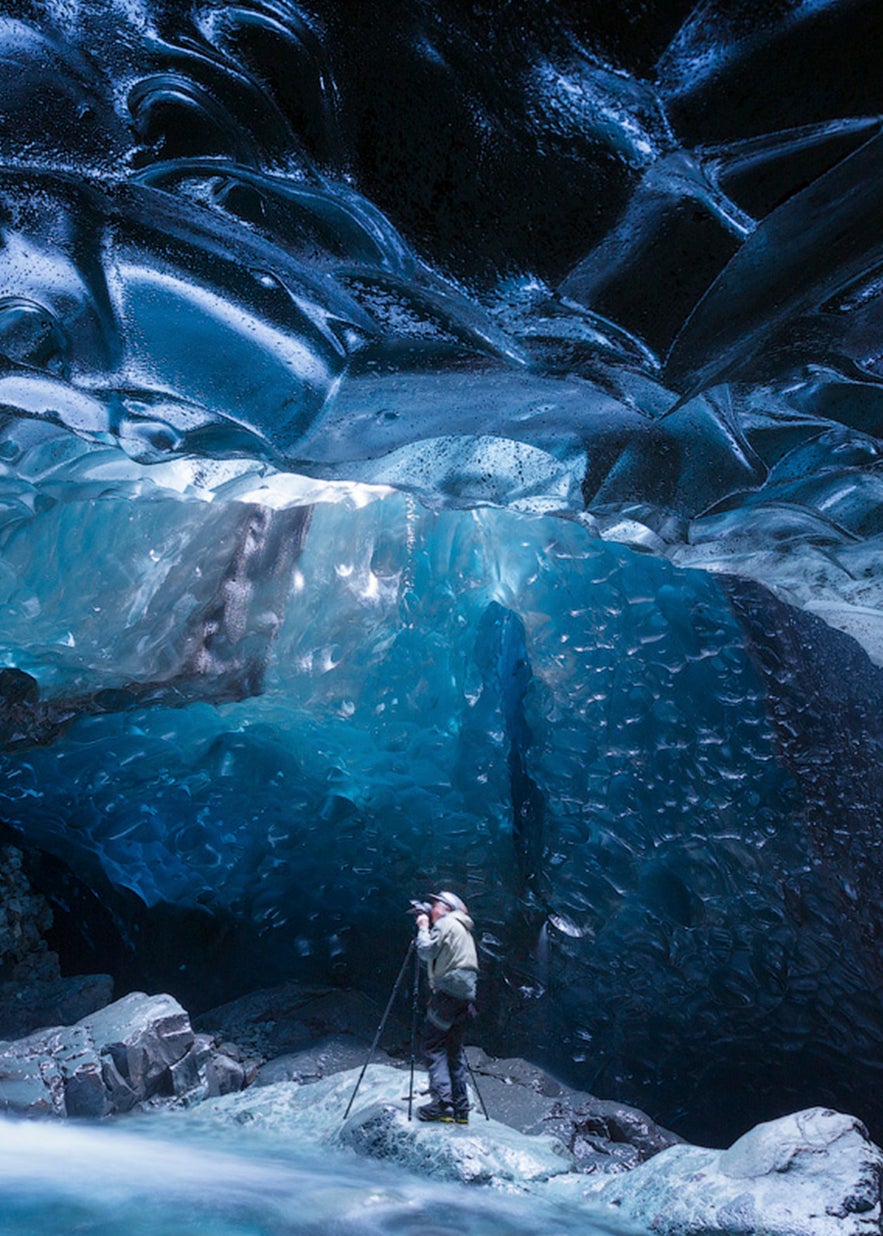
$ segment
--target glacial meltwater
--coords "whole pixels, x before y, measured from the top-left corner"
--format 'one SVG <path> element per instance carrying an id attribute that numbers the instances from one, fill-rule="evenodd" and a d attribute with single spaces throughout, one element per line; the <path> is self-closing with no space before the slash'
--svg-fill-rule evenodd
<path id="1" fill-rule="evenodd" d="M 247 1129 L 197 1134 L 177 1126 L 141 1129 L 141 1120 L 127 1120 L 102 1126 L 77 1123 L 51 1124 L 0 1119 L 0 1231 L 5 1236 L 59 1236 L 64 1233 L 100 1236 L 368 1236 L 397 1233 L 407 1236 L 566 1236 L 637 1236 L 637 1229 L 577 1199 L 549 1200 L 512 1188 L 507 1192 L 434 1181 L 389 1164 L 366 1162 L 343 1150 L 332 1151 L 302 1136 L 250 1137 Z M 438 1136 L 459 1136 L 459 1131 L 438 1130 Z"/>

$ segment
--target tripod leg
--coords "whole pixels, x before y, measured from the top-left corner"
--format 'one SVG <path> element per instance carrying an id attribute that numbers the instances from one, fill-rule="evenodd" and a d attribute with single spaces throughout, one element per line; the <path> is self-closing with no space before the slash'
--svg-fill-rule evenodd
<path id="1" fill-rule="evenodd" d="M 342 1119 L 347 1119 L 371 1059 L 377 1046 L 397 993 L 405 974 L 406 968 L 412 952 L 415 948 L 415 941 L 411 940 L 409 947 L 394 985 L 368 1054 Z"/>
<path id="2" fill-rule="evenodd" d="M 410 1048 L 410 1077 L 408 1101 L 408 1121 L 412 1120 L 413 1095 L 416 1047 L 416 1026 L 418 1013 L 419 993 L 420 967 L 419 955 L 414 951 L 414 971 L 412 1001 L 411 1037 Z"/>
<path id="3" fill-rule="evenodd" d="M 490 1117 L 478 1086 L 476 1080 L 474 1072 L 466 1054 L 464 1049 L 464 1056 L 466 1060 L 467 1067 L 472 1083 L 477 1095 L 484 1115 L 487 1120 L 490 1120 Z"/>

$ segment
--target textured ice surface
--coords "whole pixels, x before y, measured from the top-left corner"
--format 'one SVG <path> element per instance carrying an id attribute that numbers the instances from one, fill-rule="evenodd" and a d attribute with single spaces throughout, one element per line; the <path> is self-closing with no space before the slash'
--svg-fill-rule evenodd
<path id="1" fill-rule="evenodd" d="M 673 1147 L 599 1189 L 597 1194 L 626 1218 L 680 1236 L 702 1232 L 784 1232 L 794 1236 L 848 1235 L 872 1232 L 880 1223 L 881 1151 L 867 1139 L 867 1131 L 857 1119 L 824 1109 L 811 1109 L 756 1127 L 722 1153 L 684 1146 Z"/>
<path id="2" fill-rule="evenodd" d="M 440 878 L 465 889 L 482 925 L 491 1035 L 533 1046 L 585 1080 L 676 1117 L 701 1096 L 799 1094 L 803 1105 L 861 1091 L 879 1039 L 879 928 L 873 910 L 882 801 L 879 718 L 881 329 L 879 5 L 624 6 L 342 3 L 11 3 L 0 5 L 0 566 L 0 818 L 98 889 L 228 919 L 262 943 L 217 961 L 232 987 L 302 966 L 366 982 L 394 967 L 404 941 L 389 926 L 390 909 Z"/>
<path id="3" fill-rule="evenodd" d="M 407 923 L 390 928 L 389 909 L 439 871 L 467 887 L 482 928 L 491 1006 L 486 1034 L 507 1033 L 588 1079 L 608 1060 L 614 1092 L 633 1068 L 681 1091 L 681 1052 L 715 1053 L 721 1017 L 734 1055 L 764 1035 L 771 1053 L 847 1043 L 838 1010 L 855 1003 L 854 970 L 867 964 L 858 950 L 838 961 L 843 943 L 825 901 L 835 871 L 823 876 L 805 828 L 800 783 L 781 763 L 761 679 L 746 654 L 743 631 L 713 577 L 605 542 L 578 523 L 493 509 L 430 512 L 406 495 L 367 491 L 314 502 L 296 559 L 260 607 L 247 586 L 227 588 L 243 644 L 271 625 L 258 694 L 225 704 L 215 698 L 220 672 L 189 670 L 182 680 L 148 653 L 152 623 L 96 627 L 95 604 L 125 615 L 145 590 L 175 598 L 183 630 L 213 645 L 193 596 L 223 597 L 230 579 L 221 554 L 214 568 L 201 539 L 189 543 L 187 517 L 201 508 L 170 493 L 153 493 L 157 522 L 126 523 L 132 504 L 127 492 L 102 498 L 108 510 L 88 544 L 97 593 L 65 611 L 65 638 L 30 661 L 51 726 L 51 744 L 21 737 L 4 758 L 3 816 L 91 880 L 105 878 L 144 899 L 243 915 L 268 931 L 260 973 L 274 975 L 293 965 L 335 967 L 369 982 L 381 950 L 392 970 L 407 939 Z M 41 581 L 71 602 L 61 569 L 29 579 L 36 599 L 30 645 L 58 603 L 41 595 Z M 217 500 L 208 507 L 233 553 L 246 506 Z M 78 504 L 60 502 L 34 520 L 89 529 Z M 187 585 L 164 593 L 168 556 Z M 133 647 L 143 652 L 139 677 L 132 679 Z"/>
<path id="4" fill-rule="evenodd" d="M 384 1065 L 370 1064 L 356 1092 L 361 1069 L 352 1069 L 306 1086 L 280 1083 L 205 1102 L 178 1121 L 157 1121 L 157 1126 L 211 1130 L 219 1134 L 235 1126 L 247 1128 L 253 1135 L 266 1138 L 281 1134 L 332 1148 L 344 1147 L 365 1158 L 391 1161 L 429 1178 L 487 1185 L 508 1193 L 526 1192 L 555 1176 L 574 1171 L 574 1160 L 562 1143 L 547 1135 L 530 1136 L 492 1119 L 481 1117 L 474 1090 L 469 1091 L 474 1111 L 470 1126 L 452 1129 L 420 1123 L 416 1113 L 429 1079 L 420 1068 L 415 1073 L 415 1095 L 410 1123 L 407 1119 L 409 1072 Z M 356 1096 L 348 1117 L 343 1119 L 354 1091 Z"/>

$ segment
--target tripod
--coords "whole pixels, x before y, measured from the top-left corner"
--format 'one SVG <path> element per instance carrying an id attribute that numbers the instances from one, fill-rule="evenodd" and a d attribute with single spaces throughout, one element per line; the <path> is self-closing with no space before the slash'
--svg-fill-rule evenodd
<path id="1" fill-rule="evenodd" d="M 418 1014 L 420 970 L 419 959 L 416 949 L 416 941 L 412 939 L 410 943 L 367 1056 L 343 1116 L 344 1121 L 348 1117 L 365 1074 L 376 1049 L 398 992 L 404 979 L 409 960 L 413 954 L 414 961 L 412 995 L 412 1008 L 410 1042 L 410 1077 L 408 1097 L 408 1121 L 412 1120 L 416 1050 L 416 1032 Z M 466 1066 L 486 1119 L 490 1120 L 483 1098 L 478 1088 L 472 1068 L 464 1051 Z"/>

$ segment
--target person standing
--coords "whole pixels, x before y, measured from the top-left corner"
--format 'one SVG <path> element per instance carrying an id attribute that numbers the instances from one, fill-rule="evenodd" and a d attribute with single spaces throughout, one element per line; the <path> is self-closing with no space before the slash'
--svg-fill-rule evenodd
<path id="1" fill-rule="evenodd" d="M 455 893 L 444 891 L 429 896 L 430 913 L 418 914 L 416 946 L 420 961 L 427 967 L 430 995 L 423 1035 L 423 1048 L 428 1064 L 431 1101 L 417 1110 L 418 1119 L 468 1125 L 469 1109 L 467 1085 L 467 1065 L 463 1042 L 467 1022 L 476 1016 L 475 1002 L 478 972 L 477 952 L 473 936 L 473 922 L 464 903 Z"/>

